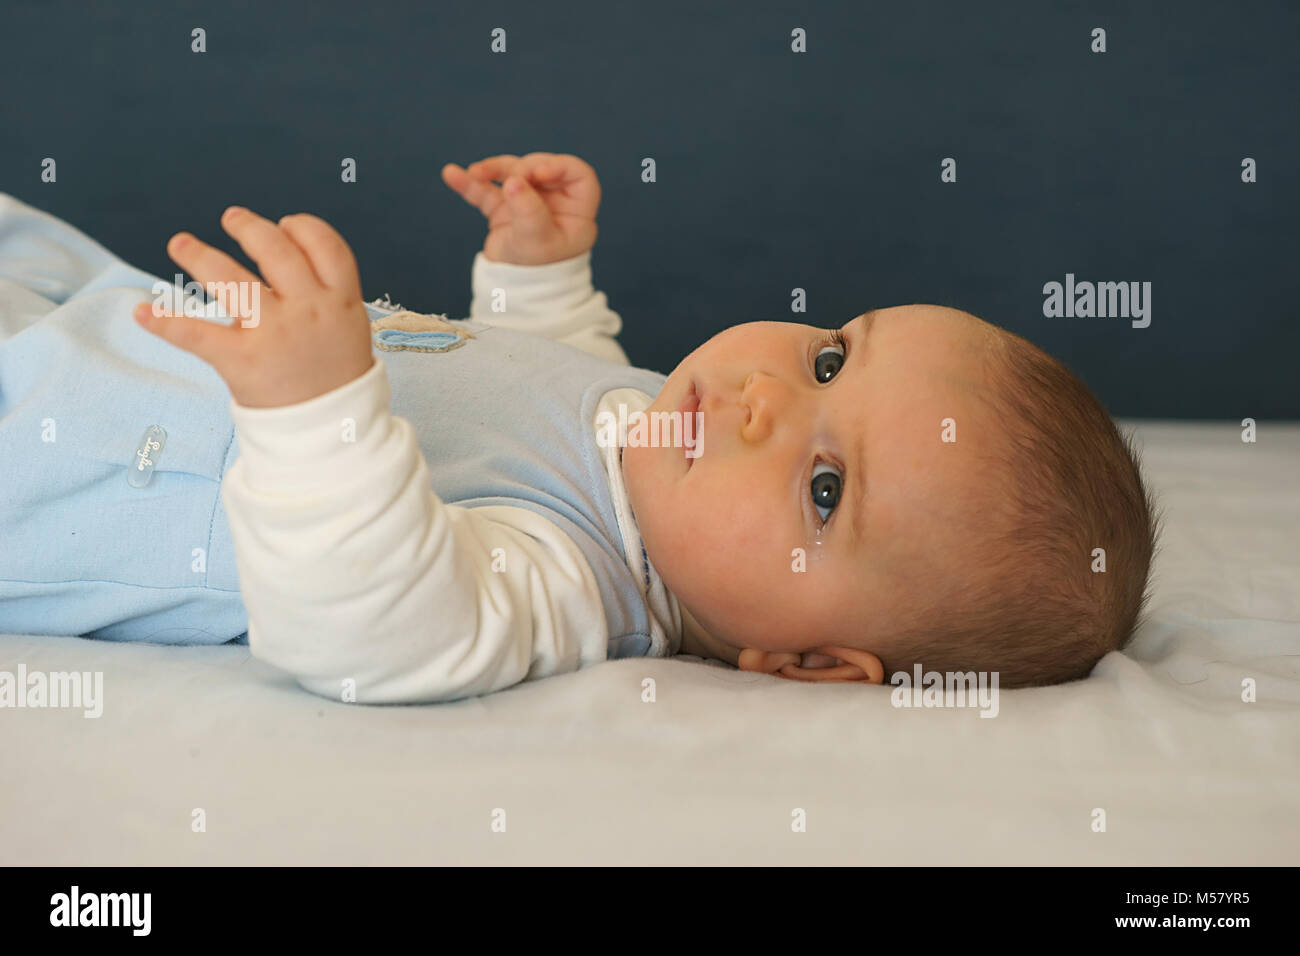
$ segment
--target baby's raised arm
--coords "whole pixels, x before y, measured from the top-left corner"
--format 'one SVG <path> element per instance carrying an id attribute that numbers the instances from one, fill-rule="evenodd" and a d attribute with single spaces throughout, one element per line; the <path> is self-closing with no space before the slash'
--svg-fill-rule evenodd
<path id="1" fill-rule="evenodd" d="M 474 263 L 471 319 L 560 341 L 612 362 L 629 364 L 617 338 L 623 324 L 602 293 L 593 289 L 589 254 L 597 236 L 596 214 L 601 200 L 601 188 L 594 169 L 578 157 L 566 154 L 532 153 L 521 158 L 513 155 L 493 156 L 471 164 L 467 169 L 449 163 L 441 170 L 445 183 L 487 218 L 489 233 Z"/>
<path id="2" fill-rule="evenodd" d="M 583 552 L 558 524 L 522 507 L 467 507 L 444 503 L 432 490 L 428 468 L 410 422 L 391 413 L 389 383 L 382 358 L 375 358 L 354 259 L 339 233 L 314 216 L 289 216 L 276 224 L 246 209 L 232 208 L 222 224 L 261 269 L 269 285 L 225 254 L 184 233 L 168 246 L 173 258 L 217 296 L 235 323 L 227 326 L 184 315 L 158 314 L 146 303 L 136 313 L 140 324 L 214 366 L 230 388 L 240 454 L 221 482 L 254 656 L 291 672 L 302 686 L 323 696 L 365 703 L 432 702 L 494 691 L 526 679 L 571 670 L 605 658 L 608 629 L 598 586 Z M 235 302 L 258 302 L 253 314 L 238 316 Z M 255 283 L 257 296 L 238 295 L 238 283 Z"/>

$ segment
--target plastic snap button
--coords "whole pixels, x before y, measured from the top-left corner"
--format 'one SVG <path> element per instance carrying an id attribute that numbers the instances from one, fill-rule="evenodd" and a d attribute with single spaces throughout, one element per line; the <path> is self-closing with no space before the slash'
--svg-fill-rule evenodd
<path id="1" fill-rule="evenodd" d="M 166 442 L 166 432 L 160 425 L 153 425 L 146 430 L 138 445 L 132 467 L 128 469 L 128 482 L 132 487 L 143 488 L 150 482 L 161 452 Z"/>

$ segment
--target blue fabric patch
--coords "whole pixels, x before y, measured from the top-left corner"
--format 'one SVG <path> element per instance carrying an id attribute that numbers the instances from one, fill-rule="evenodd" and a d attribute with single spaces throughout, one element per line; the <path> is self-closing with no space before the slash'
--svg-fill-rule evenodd
<path id="1" fill-rule="evenodd" d="M 408 332 L 396 329 L 382 329 L 375 333 L 375 337 L 381 345 L 391 348 L 403 347 L 413 349 L 441 350 L 461 342 L 461 336 L 452 331 L 440 331 Z"/>

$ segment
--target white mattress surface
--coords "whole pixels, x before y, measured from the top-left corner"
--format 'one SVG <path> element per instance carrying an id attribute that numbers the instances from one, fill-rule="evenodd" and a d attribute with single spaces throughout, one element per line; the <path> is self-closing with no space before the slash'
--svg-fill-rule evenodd
<path id="1" fill-rule="evenodd" d="M 66 709 L 0 709 L 0 864 L 188 864 L 573 863 L 649 864 L 710 863 L 1300 864 L 1300 425 L 1260 424 L 1257 443 L 1242 443 L 1237 425 L 1134 422 L 1166 520 L 1148 620 L 1126 653 L 1108 655 L 1089 679 L 1060 687 L 1002 692 L 994 720 L 971 709 L 899 709 L 890 705 L 890 688 L 798 684 L 687 658 L 612 662 L 483 698 L 435 706 L 363 707 L 317 699 L 240 647 L 183 648 L 21 635 L 0 636 L 0 671 L 103 671 L 105 709 L 97 720 Z M 641 700 L 645 678 L 656 681 L 656 702 Z M 1256 702 L 1241 700 L 1245 679 L 1254 680 Z M 205 832 L 191 828 L 195 809 L 204 811 Z M 804 833 L 791 828 L 800 810 L 807 817 Z M 1098 809 L 1105 812 L 1105 832 L 1093 830 Z"/>

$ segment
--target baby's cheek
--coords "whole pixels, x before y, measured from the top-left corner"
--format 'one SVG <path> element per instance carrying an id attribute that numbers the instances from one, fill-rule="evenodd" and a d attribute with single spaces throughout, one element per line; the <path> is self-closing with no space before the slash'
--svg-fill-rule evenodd
<path id="1" fill-rule="evenodd" d="M 707 545 L 711 550 L 726 551 L 733 564 L 745 565 L 762 559 L 781 547 L 781 543 L 775 540 L 777 536 L 770 508 L 736 488 L 734 484 L 725 481 L 712 484 L 691 500 L 689 507 L 691 514 L 689 530 L 704 533 L 695 539 L 699 545 Z"/>

